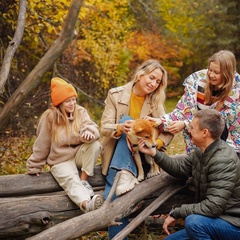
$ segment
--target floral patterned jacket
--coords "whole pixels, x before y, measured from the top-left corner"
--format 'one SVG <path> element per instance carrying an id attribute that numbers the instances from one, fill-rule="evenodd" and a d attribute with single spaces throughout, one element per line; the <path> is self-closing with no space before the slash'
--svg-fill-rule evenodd
<path id="1" fill-rule="evenodd" d="M 170 121 L 174 121 L 178 120 L 180 121 L 184 121 L 186 126 L 183 132 L 184 139 L 186 144 L 186 149 L 188 153 L 195 149 L 195 146 L 192 142 L 188 130 L 188 126 L 191 121 L 193 117 L 194 112 L 198 110 L 197 105 L 197 91 L 199 82 L 206 83 L 206 79 L 207 69 L 198 71 L 192 74 L 186 78 L 183 84 L 185 88 L 184 93 L 180 100 L 178 102 L 174 110 L 170 113 L 166 114 L 161 117 L 163 122 L 163 127 L 165 131 L 167 131 L 167 127 Z M 233 82 L 233 86 L 229 96 L 224 102 L 224 103 L 220 110 L 219 110 L 223 116 L 229 133 L 226 142 L 231 146 L 232 146 L 236 153 L 240 153 L 240 75 L 237 73 L 235 73 L 235 78 Z M 212 108 L 216 108 L 216 102 L 209 107 Z"/>

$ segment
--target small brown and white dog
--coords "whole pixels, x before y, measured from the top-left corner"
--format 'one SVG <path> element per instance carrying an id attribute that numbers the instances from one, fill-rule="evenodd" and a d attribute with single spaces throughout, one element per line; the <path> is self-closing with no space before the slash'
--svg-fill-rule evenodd
<path id="1" fill-rule="evenodd" d="M 131 127 L 127 134 L 127 140 L 128 146 L 132 153 L 138 170 L 138 178 L 137 176 L 138 181 L 140 181 L 144 180 L 144 173 L 140 155 L 139 151 L 138 142 L 139 139 L 142 138 L 144 139 L 147 147 L 151 148 L 155 148 L 156 146 L 156 139 L 159 135 L 159 131 L 157 127 L 159 126 L 159 123 L 150 121 L 146 119 L 137 119 L 131 123 Z M 145 154 L 145 158 L 146 162 L 150 165 L 150 169 L 148 173 L 147 174 L 147 178 L 149 178 L 159 174 L 160 172 L 159 166 L 155 163 L 154 159 L 149 155 Z"/>

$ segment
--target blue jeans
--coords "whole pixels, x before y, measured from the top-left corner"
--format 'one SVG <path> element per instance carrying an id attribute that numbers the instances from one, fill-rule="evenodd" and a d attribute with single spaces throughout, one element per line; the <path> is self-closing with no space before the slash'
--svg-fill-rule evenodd
<path id="1" fill-rule="evenodd" d="M 208 217 L 201 215 L 195 214 L 193 214 L 188 216 L 185 220 L 185 229 L 178 231 L 175 233 L 171 234 L 164 239 L 169 240 L 221 240 L 239 240 L 240 238 L 240 228 L 237 227 L 219 218 L 214 218 Z"/>
<path id="2" fill-rule="evenodd" d="M 127 170 L 133 173 L 134 176 L 137 176 L 137 170 L 136 165 L 132 156 L 131 152 L 127 146 L 126 135 L 124 132 L 121 137 L 119 139 L 116 146 L 108 171 L 106 178 L 106 183 L 104 193 L 104 199 L 106 199 L 112 187 L 114 180 L 115 177 L 118 171 L 120 171 L 123 169 Z M 118 221 L 123 223 L 122 224 L 118 226 L 112 226 L 108 227 L 108 232 L 110 240 L 127 225 L 129 221 L 128 217 L 125 217 Z M 119 122 L 119 123 L 123 123 L 127 120 L 133 119 L 132 118 L 128 116 L 124 116 Z M 115 192 L 111 200 L 113 201 L 116 197 Z M 125 237 L 124 240 L 128 239 L 129 238 Z"/>

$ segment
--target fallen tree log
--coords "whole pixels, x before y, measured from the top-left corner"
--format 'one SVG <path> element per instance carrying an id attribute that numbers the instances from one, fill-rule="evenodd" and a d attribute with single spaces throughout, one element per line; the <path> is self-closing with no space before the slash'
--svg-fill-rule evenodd
<path id="1" fill-rule="evenodd" d="M 50 172 L 44 172 L 39 175 L 40 176 L 24 174 L 12 175 L 0 176 L 0 198 L 3 197 L 21 196 L 28 195 L 44 193 L 50 193 L 60 191 L 62 191 L 62 189 L 53 177 Z M 89 183 L 94 187 L 103 187 L 105 184 L 105 179 L 101 172 L 101 166 L 97 164 L 94 171 L 95 173 L 93 177 L 89 177 Z"/>
<path id="2" fill-rule="evenodd" d="M 54 239 L 63 240 L 70 239 L 74 239 L 87 233 L 103 229 L 110 225 L 115 225 L 119 224 L 118 220 L 124 217 L 129 215 L 136 204 L 143 199 L 159 189 L 166 188 L 172 185 L 178 184 L 178 188 L 180 184 L 184 185 L 186 183 L 181 182 L 177 179 L 171 177 L 167 173 L 163 172 L 163 173 L 150 179 L 148 179 L 139 184 L 131 191 L 123 195 L 112 202 L 110 202 L 111 194 L 102 207 L 94 211 L 73 218 L 61 223 L 38 234 L 32 237 L 28 238 L 28 240 L 37 240 Z M 114 191 L 114 185 L 112 189 Z"/>
<path id="3" fill-rule="evenodd" d="M 133 217 L 154 201 L 170 185 L 174 187 L 178 186 L 179 180 L 174 178 L 163 172 L 161 174 L 150 179 L 145 180 L 138 185 L 133 190 L 117 199 L 111 203 L 107 201 L 101 208 L 90 213 L 84 214 L 80 211 L 79 207 L 75 205 L 61 189 L 50 173 L 42 173 L 39 177 L 22 174 L 18 175 L 0 176 L 0 209 L 1 213 L 0 220 L 0 239 L 25 239 L 29 237 L 32 239 L 73 239 L 84 234 L 94 231 L 104 229 L 109 225 L 116 224 L 118 220 L 125 216 L 129 215 Z M 173 204 L 175 205 L 192 201 L 191 191 L 185 190 L 173 195 L 167 202 L 165 202 L 153 213 L 167 213 Z M 103 194 L 103 190 L 105 183 L 104 175 L 102 176 L 100 166 L 96 166 L 95 176 L 89 179 L 90 183 L 98 193 Z M 144 205 L 137 212 L 133 213 L 134 205 L 144 200 Z M 175 156 L 178 158 L 184 157 L 182 156 Z M 181 182 L 182 185 L 186 184 Z"/>
<path id="4" fill-rule="evenodd" d="M 172 185 L 169 187 L 156 199 L 147 207 L 134 219 L 121 231 L 111 240 L 119 240 L 123 239 L 136 228 L 136 226 L 140 225 L 144 220 L 158 208 L 161 204 L 167 200 L 173 195 L 180 190 L 186 187 L 186 185 L 182 185 L 180 182 L 179 186 L 173 185 Z"/>

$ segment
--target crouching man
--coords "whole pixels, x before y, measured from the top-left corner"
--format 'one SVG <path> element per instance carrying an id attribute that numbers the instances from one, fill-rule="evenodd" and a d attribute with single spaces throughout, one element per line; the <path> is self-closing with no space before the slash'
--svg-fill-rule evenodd
<path id="1" fill-rule="evenodd" d="M 141 152 L 151 155 L 159 166 L 171 175 L 178 178 L 187 178 L 192 177 L 196 196 L 196 203 L 192 204 L 184 204 L 178 207 L 173 208 L 163 225 L 163 229 L 169 236 L 165 239 L 169 240 L 176 239 L 185 239 L 197 240 L 201 239 L 228 240 L 240 240 L 240 161 L 237 155 L 231 147 L 220 138 L 222 132 L 225 124 L 221 115 L 217 110 L 211 109 L 196 111 L 189 130 L 193 141 L 197 147 L 195 151 L 184 159 L 179 161 L 173 159 L 162 152 L 155 149 L 146 147 L 143 139 L 139 139 L 139 145 Z M 168 230 L 168 226 L 176 221 L 179 217 L 185 219 L 185 228 L 170 235 Z"/>

